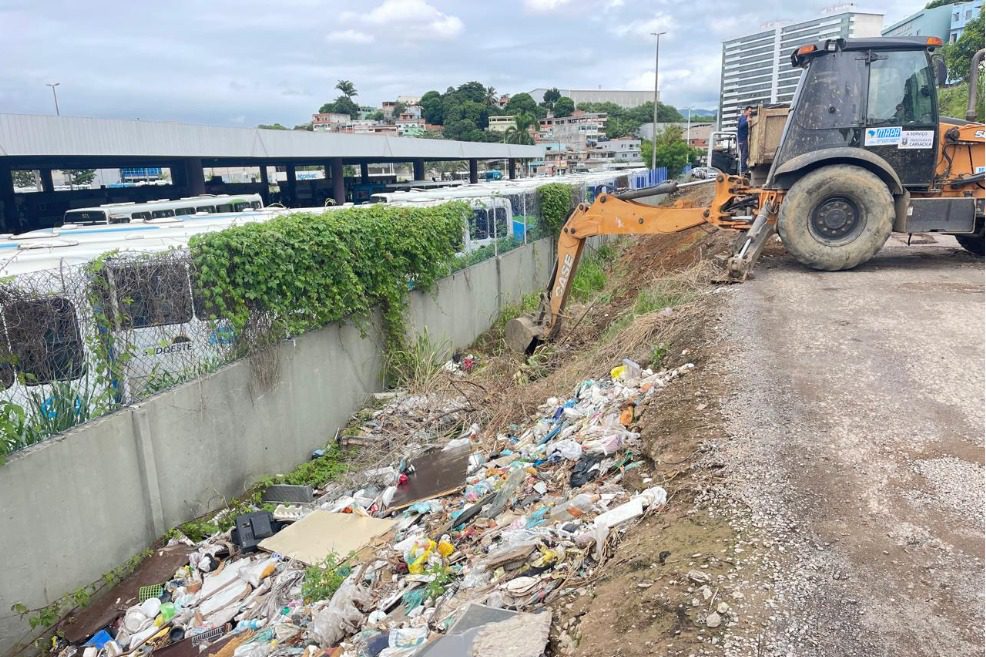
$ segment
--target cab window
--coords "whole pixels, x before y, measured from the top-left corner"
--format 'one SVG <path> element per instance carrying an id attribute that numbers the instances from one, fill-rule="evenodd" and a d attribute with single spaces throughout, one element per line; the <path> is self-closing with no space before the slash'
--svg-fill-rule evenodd
<path id="1" fill-rule="evenodd" d="M 930 125 L 933 121 L 933 97 L 935 87 L 924 51 L 885 52 L 874 52 L 870 68 L 867 119 L 867 125 Z"/>
<path id="2" fill-rule="evenodd" d="M 474 240 L 483 240 L 490 238 L 490 231 L 489 220 L 487 210 L 480 208 L 476 208 L 473 212 L 470 222 L 469 230 L 470 238 Z"/>
<path id="3" fill-rule="evenodd" d="M 115 314 L 116 325 L 121 329 L 140 328 L 165 325 L 182 324 L 192 319 L 192 305 L 187 270 L 182 264 L 172 263 L 131 264 L 112 264 L 112 287 L 116 304 L 110 306 L 111 314 Z"/>
<path id="4" fill-rule="evenodd" d="M 502 207 L 498 207 L 493 210 L 495 226 L 495 237 L 504 237 L 508 235 L 507 218 L 507 209 Z"/>
<path id="5" fill-rule="evenodd" d="M 62 296 L 49 298 L 21 300 L 6 304 L 3 309 L 3 317 L 11 347 L 10 352 L 14 365 L 29 386 L 79 378 L 85 371 L 85 357 L 74 305 Z"/>

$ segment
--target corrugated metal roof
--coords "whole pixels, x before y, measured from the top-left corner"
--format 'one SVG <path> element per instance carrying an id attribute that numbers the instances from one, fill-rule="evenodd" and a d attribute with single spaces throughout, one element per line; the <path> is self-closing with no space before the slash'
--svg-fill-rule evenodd
<path id="1" fill-rule="evenodd" d="M 415 159 L 466 159 L 543 158 L 543 147 L 536 146 L 367 135 L 359 135 L 250 128 L 210 127 L 176 123 L 31 115 L 0 114 L 0 157 L 168 157 L 310 159 L 338 157 L 346 158 Z"/>

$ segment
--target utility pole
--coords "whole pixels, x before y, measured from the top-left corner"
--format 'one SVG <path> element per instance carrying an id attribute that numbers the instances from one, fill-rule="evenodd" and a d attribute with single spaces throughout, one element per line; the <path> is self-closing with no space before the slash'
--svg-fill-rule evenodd
<path id="1" fill-rule="evenodd" d="M 652 147 L 651 170 L 656 169 L 657 122 L 658 90 L 659 47 L 661 35 L 666 34 L 665 32 L 650 33 L 656 37 L 655 62 L 655 76 L 654 87 L 653 110 L 652 137 Z"/>
<path id="2" fill-rule="evenodd" d="M 690 106 L 687 110 L 686 131 L 685 138 L 686 144 L 690 145 L 690 111 L 691 113 Z"/>
<path id="3" fill-rule="evenodd" d="M 56 111 L 56 116 L 60 116 L 60 113 L 57 98 L 56 87 L 60 85 L 60 82 L 53 83 L 46 83 L 46 86 L 50 87 L 52 91 L 55 109 Z"/>

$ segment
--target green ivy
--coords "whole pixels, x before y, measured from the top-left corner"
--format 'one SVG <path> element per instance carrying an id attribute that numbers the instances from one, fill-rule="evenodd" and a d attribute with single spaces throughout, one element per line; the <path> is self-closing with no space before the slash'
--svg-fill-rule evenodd
<path id="1" fill-rule="evenodd" d="M 538 188 L 538 198 L 541 211 L 541 216 L 545 226 L 554 236 L 558 235 L 576 205 L 574 201 L 574 187 L 568 184 L 560 183 L 551 183 Z"/>
<path id="2" fill-rule="evenodd" d="M 262 317 L 271 324 L 272 338 L 288 337 L 347 317 L 362 322 L 376 305 L 383 308 L 388 350 L 403 343 L 405 332 L 403 308 L 410 288 L 426 289 L 449 271 L 455 254 L 461 247 L 464 222 L 469 215 L 468 205 L 460 202 L 422 208 L 377 205 L 330 211 L 321 214 L 295 213 L 260 224 L 251 224 L 193 237 L 189 243 L 199 287 L 213 315 L 228 318 L 238 330 L 243 330 L 253 318 Z"/>

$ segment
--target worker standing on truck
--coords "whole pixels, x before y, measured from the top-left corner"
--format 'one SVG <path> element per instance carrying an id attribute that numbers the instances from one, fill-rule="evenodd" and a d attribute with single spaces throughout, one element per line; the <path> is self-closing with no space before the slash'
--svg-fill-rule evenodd
<path id="1" fill-rule="evenodd" d="M 746 106 L 743 110 L 738 120 L 737 133 L 737 139 L 739 152 L 738 175 L 744 175 L 747 169 L 747 163 L 749 152 L 749 120 L 753 110 L 752 106 Z"/>

